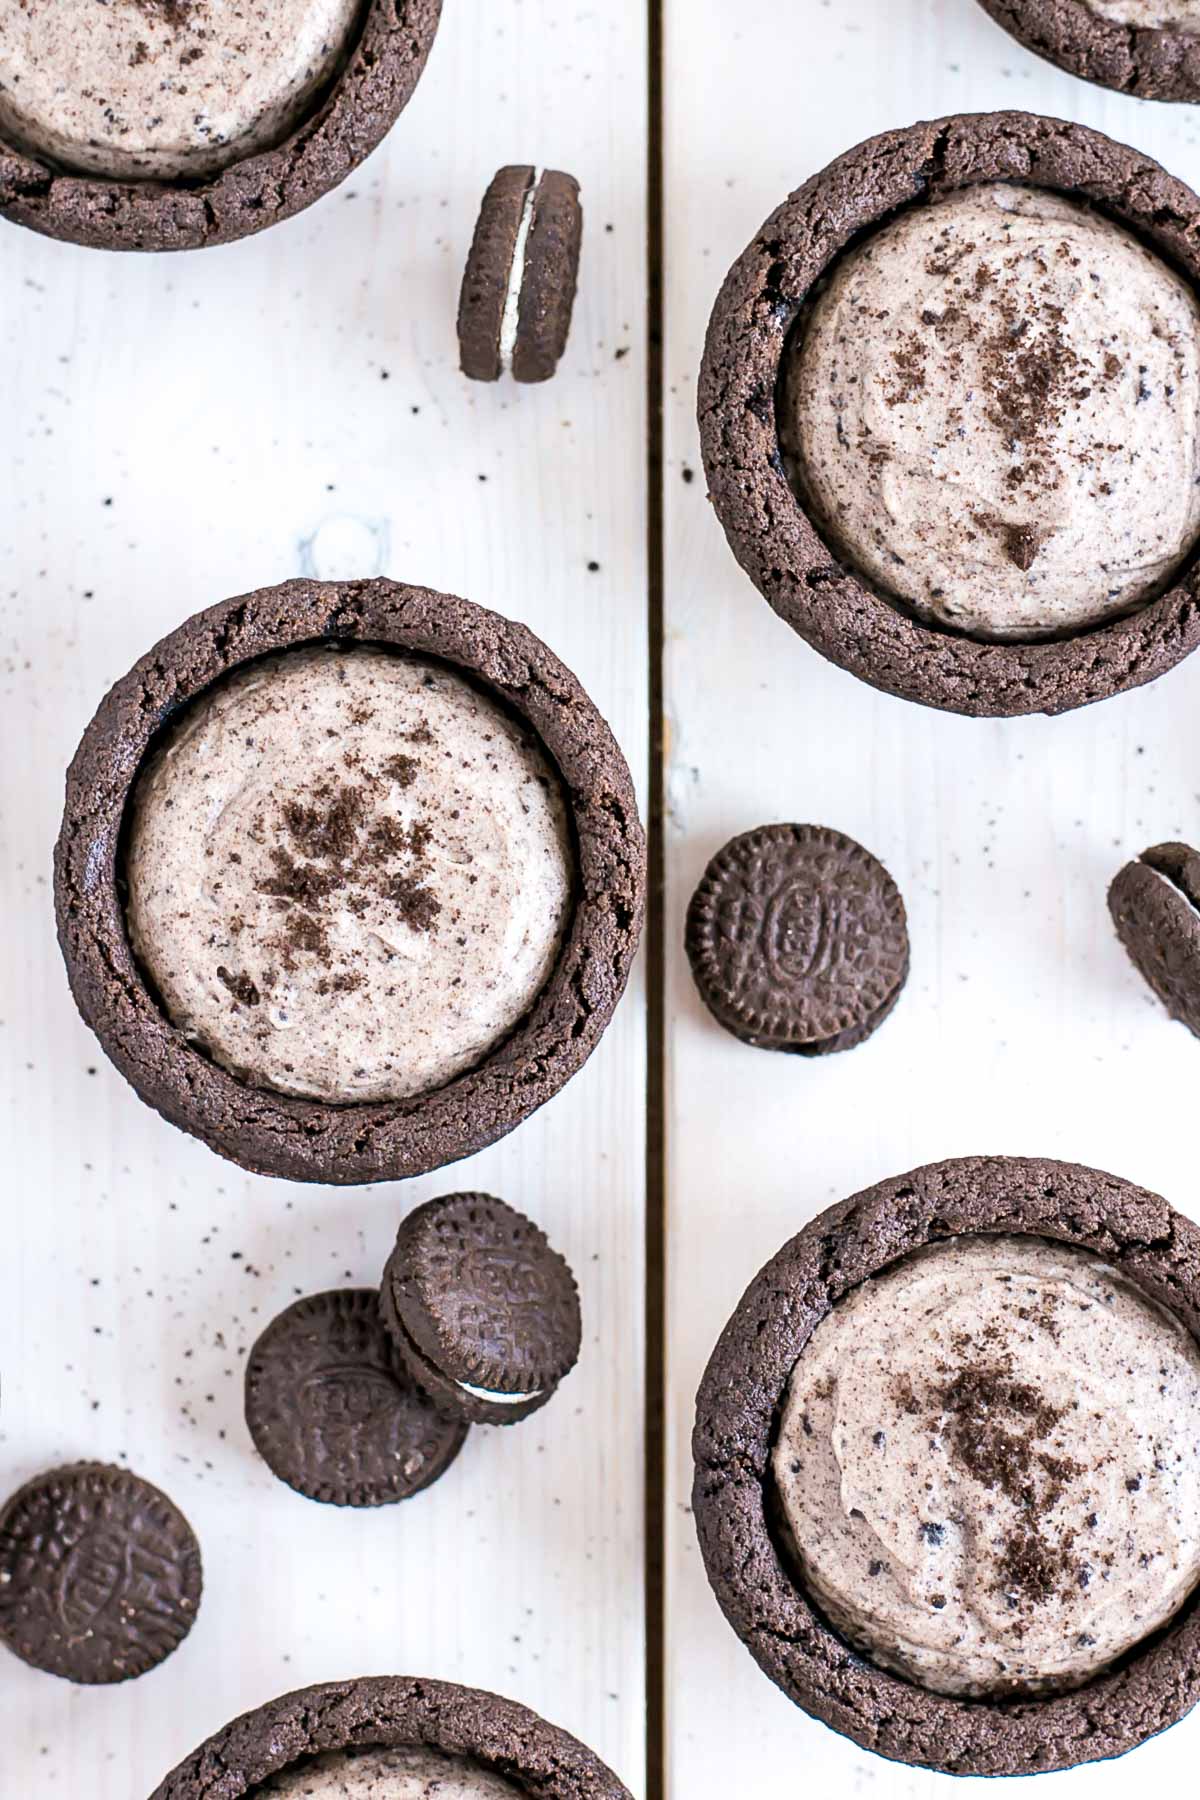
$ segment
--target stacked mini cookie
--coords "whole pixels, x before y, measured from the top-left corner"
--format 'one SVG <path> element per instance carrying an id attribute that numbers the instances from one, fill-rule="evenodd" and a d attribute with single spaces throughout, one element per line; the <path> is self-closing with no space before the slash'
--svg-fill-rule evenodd
<path id="1" fill-rule="evenodd" d="M 437 1481 L 457 1458 L 472 1424 L 515 1425 L 548 1404 L 578 1358 L 582 1338 L 578 1290 L 570 1268 L 535 1224 L 507 1204 L 486 1194 L 464 1193 L 429 1201 L 404 1219 L 378 1289 L 343 1289 L 299 1299 L 270 1324 L 249 1353 L 245 1378 L 245 1413 L 250 1436 L 272 1473 L 305 1497 L 339 1506 L 376 1507 L 409 1498 Z M 165 1495 L 127 1470 L 83 1463 L 50 1472 L 27 1484 L 0 1509 L 0 1642 L 33 1666 L 84 1685 L 108 1684 L 144 1674 L 176 1650 L 195 1622 L 202 1589 L 200 1550 L 188 1521 Z"/>
<path id="2" fill-rule="evenodd" d="M 246 1372 L 246 1419 L 255 1445 L 275 1476 L 309 1498 L 344 1506 L 372 1507 L 406 1499 L 438 1479 L 458 1455 L 471 1424 L 515 1425 L 548 1403 L 578 1358 L 582 1336 L 578 1291 L 569 1267 L 532 1222 L 490 1195 L 467 1193 L 431 1201 L 407 1216 L 384 1271 L 380 1289 L 339 1289 L 298 1300 L 269 1325 L 250 1352 Z"/>

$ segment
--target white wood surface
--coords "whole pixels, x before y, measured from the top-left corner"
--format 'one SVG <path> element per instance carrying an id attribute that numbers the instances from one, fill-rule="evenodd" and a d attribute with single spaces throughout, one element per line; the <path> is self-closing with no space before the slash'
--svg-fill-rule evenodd
<path id="1" fill-rule="evenodd" d="M 939 716 L 876 694 L 820 660 L 778 621 L 733 564 L 698 475 L 694 382 L 708 311 L 726 269 L 771 209 L 809 174 L 872 132 L 951 111 L 1016 106 L 1083 120 L 1149 151 L 1195 186 L 1200 180 L 1196 109 L 1156 107 L 1105 94 L 1045 67 L 1011 41 L 969 0 L 740 0 L 667 0 L 667 700 L 669 719 L 670 1296 L 670 1800 L 871 1795 L 877 1800 L 949 1800 L 953 1781 L 870 1758 L 803 1716 L 767 1682 L 721 1618 L 705 1582 L 688 1509 L 692 1396 L 715 1337 L 753 1273 L 815 1211 L 875 1180 L 945 1155 L 995 1150 L 1067 1156 L 1127 1175 L 1200 1217 L 1192 1139 L 1200 1049 L 1150 1001 L 1111 935 L 1104 892 L 1120 861 L 1154 841 L 1200 830 L 1200 662 L 1186 665 L 1148 690 L 1057 721 L 975 722 Z M 842 827 L 885 859 L 910 905 L 914 973 L 901 1005 L 877 1038 L 851 1054 L 811 1063 L 744 1049 L 709 1022 L 691 988 L 680 946 L 684 906 L 707 858 L 736 830 L 788 818 Z M 1040 1780 L 1070 1800 L 1112 1800 L 1135 1787 L 1170 1795 L 1194 1792 L 1200 1715 L 1134 1755 L 1132 1760 Z"/>
<path id="2" fill-rule="evenodd" d="M 595 1059 L 560 1098 L 503 1145 L 453 1170 L 397 1188 L 318 1190 L 246 1177 L 149 1113 L 109 1066 L 74 1014 L 54 941 L 48 875 L 67 758 L 102 692 L 157 636 L 206 603 L 303 570 L 336 577 L 381 572 L 459 592 L 529 622 L 565 658 L 613 724 L 645 793 L 645 9 L 531 0 L 453 0 L 418 95 L 385 146 L 350 184 L 305 216 L 242 245 L 175 259 L 113 258 L 0 231 L 0 1027 L 4 1163 L 0 1304 L 0 1493 L 50 1464 L 81 1457 L 120 1460 L 164 1485 L 192 1518 L 206 1555 L 206 1596 L 191 1639 L 160 1671 L 117 1690 L 79 1691 L 0 1655 L 0 1795 L 140 1800 L 193 1745 L 239 1710 L 315 1679 L 388 1671 L 443 1676 L 502 1690 L 576 1732 L 643 1793 L 642 1457 L 644 1013 L 641 973 Z M 262 1325 L 297 1293 L 377 1279 L 401 1214 L 419 1199 L 472 1185 L 504 1194 L 543 1222 L 581 1276 L 587 1337 L 583 1363 L 548 1410 L 515 1431 L 477 1431 L 445 1480 L 412 1502 L 373 1514 L 316 1507 L 275 1482 L 252 1452 L 240 1411 L 244 1352 Z M 542 390 L 472 387 L 457 374 L 454 318 L 463 261 L 484 186 L 502 161 L 553 163 L 579 175 L 587 218 L 580 307 L 560 377 Z"/>

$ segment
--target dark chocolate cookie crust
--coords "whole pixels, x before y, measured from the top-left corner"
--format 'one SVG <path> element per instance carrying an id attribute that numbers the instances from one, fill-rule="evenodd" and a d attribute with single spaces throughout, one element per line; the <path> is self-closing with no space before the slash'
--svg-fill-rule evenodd
<path id="1" fill-rule="evenodd" d="M 76 1003 L 117 1068 L 164 1117 L 247 1169 L 292 1179 L 342 1184 L 409 1177 L 451 1163 L 503 1137 L 554 1095 L 591 1055 L 623 991 L 640 934 L 645 884 L 645 846 L 628 768 L 612 734 L 574 676 L 525 628 L 462 599 L 381 579 L 340 584 L 298 580 L 227 601 L 191 618 L 144 656 L 104 699 L 68 770 L 63 823 L 54 860 L 59 939 Z M 441 659 L 477 677 L 532 725 L 562 778 L 576 839 L 577 890 L 571 926 L 553 975 L 522 1025 L 477 1067 L 432 1093 L 397 1102 L 333 1106 L 249 1088 L 191 1046 L 166 1018 L 132 955 L 126 931 L 120 877 L 121 828 L 130 789 L 153 738 L 181 708 L 227 671 L 266 654 L 317 641 L 382 643 Z"/>
<path id="2" fill-rule="evenodd" d="M 979 0 L 988 13 L 1027 48 L 1070 73 L 1100 85 L 1144 98 L 1184 102 L 1200 100 L 1200 34 L 1173 27 L 1146 28 L 1120 24 L 1097 16 L 1083 0 Z"/>
<path id="3" fill-rule="evenodd" d="M 52 1470 L 30 1480 L 0 1507 L 0 1641 L 31 1666 L 81 1685 L 109 1685 L 145 1675 L 175 1651 L 194 1625 L 203 1589 L 200 1549 L 187 1519 L 163 1492 L 126 1469 L 95 1463 L 79 1463 Z"/>
<path id="4" fill-rule="evenodd" d="M 494 1695 L 441 1682 L 399 1677 L 379 1677 L 317 1686 L 282 1697 L 232 1722 L 191 1755 L 157 1788 L 150 1800 L 240 1800 L 253 1794 L 262 1781 L 304 1759 L 337 1749 L 420 1745 L 473 1759 L 539 1800 L 631 1800 L 628 1791 L 589 1749 L 525 1708 Z"/>
<path id="5" fill-rule="evenodd" d="M 368 0 L 362 26 L 345 66 L 322 103 L 280 146 L 239 161 L 215 176 L 199 182 L 117 181 L 63 171 L 0 139 L 0 215 L 51 237 L 101 249 L 157 251 L 197 249 L 241 239 L 300 212 L 337 186 L 381 141 L 409 101 L 424 68 L 437 31 L 443 0 Z"/>
<path id="6" fill-rule="evenodd" d="M 905 206 L 926 203 L 958 187 L 1012 179 L 1084 198 L 1137 233 L 1193 281 L 1200 280 L 1200 199 L 1148 157 L 1082 126 L 1016 112 L 956 116 L 884 134 L 850 151 L 802 186 L 771 217 L 730 272 L 710 322 L 699 386 L 700 433 L 710 495 L 737 560 L 778 614 L 825 657 L 882 691 L 941 709 L 978 717 L 1061 712 L 1140 686 L 1171 669 L 1200 643 L 1200 568 L 1193 562 L 1173 588 L 1135 614 L 1062 641 L 988 644 L 931 627 L 871 591 L 828 547 L 788 483 L 779 450 L 774 400 L 786 343 L 813 287 L 843 250 Z"/>
<path id="7" fill-rule="evenodd" d="M 1185 844 L 1169 843 L 1152 847 L 1122 869 L 1110 887 L 1108 902 L 1116 933 L 1136 968 L 1173 1018 L 1200 1038 L 1200 854 Z"/>
<path id="8" fill-rule="evenodd" d="M 1077 1691 L 1044 1699 L 993 1703 L 940 1696 L 875 1667 L 850 1649 L 813 1609 L 776 1548 L 765 1505 L 778 1412 L 793 1365 L 818 1322 L 851 1287 L 925 1244 L 964 1233 L 1017 1233 L 1056 1239 L 1093 1251 L 1115 1265 L 1200 1336 L 1200 1229 L 1149 1192 L 1089 1168 L 1039 1159 L 988 1157 L 934 1164 L 880 1184 L 820 1214 L 754 1280 L 719 1340 L 699 1390 L 694 1438 L 694 1513 L 709 1580 L 729 1622 L 770 1678 L 803 1709 L 866 1748 L 895 1760 L 964 1775 L 1008 1775 L 1050 1771 L 1121 1754 L 1179 1720 L 1200 1698 L 1200 1596 L 1143 1649 Z"/>

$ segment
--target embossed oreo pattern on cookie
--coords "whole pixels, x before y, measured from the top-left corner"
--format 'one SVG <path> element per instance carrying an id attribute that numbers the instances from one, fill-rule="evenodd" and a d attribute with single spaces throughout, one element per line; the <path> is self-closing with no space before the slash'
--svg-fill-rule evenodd
<path id="1" fill-rule="evenodd" d="M 1200 1037 L 1200 853 L 1185 844 L 1167 843 L 1150 848 L 1123 868 L 1110 887 L 1108 902 L 1118 937 L 1141 975 L 1162 1002 L 1172 1018 Z"/>
<path id="2" fill-rule="evenodd" d="M 202 1590 L 201 1552 L 187 1520 L 161 1491 L 129 1472 L 102 1464 L 77 1464 L 50 1471 L 25 1484 L 0 1510 L 0 1641 L 30 1665 L 79 1684 L 111 1684 L 142 1675 L 166 1659 L 186 1637 L 196 1617 Z"/>
<path id="3" fill-rule="evenodd" d="M 754 1046 L 812 1056 L 851 1048 L 868 1037 L 891 1011 L 908 976 L 909 948 L 905 910 L 899 891 L 882 865 L 852 839 L 824 827 L 785 824 L 759 828 L 733 839 L 710 863 L 690 905 L 685 942 L 697 986 L 709 1010 L 728 1031 Z"/>
<path id="4" fill-rule="evenodd" d="M 297 1300 L 269 1325 L 251 1351 L 246 1370 L 246 1420 L 255 1444 L 274 1475 L 308 1498 L 337 1505 L 372 1507 L 407 1499 L 439 1478 L 458 1454 L 466 1435 L 466 1426 L 442 1415 L 414 1384 L 394 1352 L 380 1319 L 377 1291 L 346 1288 Z"/>
<path id="5" fill-rule="evenodd" d="M 579 1357 L 582 1330 L 578 1291 L 570 1268 L 534 1223 L 492 1195 L 466 1193 L 437 1199 L 415 1210 L 403 1223 L 384 1275 L 381 1296 L 383 1318 L 412 1373 L 441 1403 L 478 1422 L 512 1424 L 546 1403 Z"/>
<path id="6" fill-rule="evenodd" d="M 821 1321 L 849 1291 L 925 1246 L 962 1236 L 1011 1235 L 1070 1244 L 1102 1259 L 1200 1338 L 1200 1229 L 1153 1194 L 1094 1169 L 1042 1159 L 978 1157 L 930 1165 L 881 1183 L 819 1214 L 754 1279 L 717 1344 L 698 1394 L 694 1438 L 694 1517 L 708 1579 L 728 1620 L 766 1674 L 799 1706 L 875 1754 L 960 1775 L 1029 1775 L 1123 1754 L 1179 1720 L 1200 1698 L 1200 1593 L 1165 1628 L 1083 1688 L 1046 1697 L 986 1702 L 936 1693 L 868 1662 L 838 1637 L 795 1576 L 773 1513 L 771 1462 L 784 1394 L 799 1357 Z"/>

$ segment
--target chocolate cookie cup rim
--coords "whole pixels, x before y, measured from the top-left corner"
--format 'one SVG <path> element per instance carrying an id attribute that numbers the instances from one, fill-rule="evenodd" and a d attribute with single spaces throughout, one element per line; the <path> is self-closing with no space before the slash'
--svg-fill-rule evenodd
<path id="1" fill-rule="evenodd" d="M 709 324 L 697 395 L 701 443 L 710 497 L 738 562 L 774 610 L 820 654 L 873 687 L 935 708 L 979 717 L 1063 712 L 1142 685 L 1172 668 L 1200 643 L 1200 563 L 1191 558 L 1169 590 L 1128 616 L 1055 640 L 989 642 L 937 628 L 874 591 L 828 545 L 788 480 L 780 451 L 775 404 L 785 349 L 815 287 L 845 251 L 902 211 L 957 189 L 989 182 L 1018 181 L 1084 200 L 1133 231 L 1200 291 L 1200 249 L 1188 229 L 1200 216 L 1200 199 L 1151 159 L 1089 128 L 1024 112 L 952 116 L 879 135 L 845 153 L 793 193 L 767 221 L 726 277 Z"/>
<path id="2" fill-rule="evenodd" d="M 566 1732 L 517 1703 L 492 1694 L 441 1681 L 385 1676 L 327 1683 L 290 1693 L 238 1717 L 212 1736 L 163 1780 L 150 1800 L 239 1800 L 257 1793 L 260 1782 L 330 1751 L 408 1746 L 437 1749 L 473 1761 L 542 1800 L 632 1800 L 626 1788 L 592 1751 Z"/>
<path id="3" fill-rule="evenodd" d="M 111 689 L 85 731 L 67 775 L 63 822 L 55 853 L 55 898 L 59 940 L 76 1004 L 116 1067 L 147 1103 L 176 1125 L 251 1172 L 337 1185 L 406 1178 L 445 1166 L 502 1138 L 561 1089 L 594 1050 L 624 990 L 641 929 L 645 878 L 645 845 L 629 770 L 609 728 L 574 676 L 530 630 L 466 600 L 380 578 L 343 583 L 296 580 L 231 599 L 195 615 L 157 644 Z M 439 1089 L 401 1101 L 337 1104 L 294 1098 L 243 1083 L 188 1042 L 164 1013 L 130 948 L 121 889 L 120 853 L 127 802 L 137 774 L 163 727 L 221 676 L 265 655 L 323 642 L 335 645 L 380 644 L 435 658 L 475 679 L 530 725 L 560 776 L 575 838 L 575 895 L 570 925 L 552 975 L 523 1022 L 481 1062 Z"/>
<path id="4" fill-rule="evenodd" d="M 955 1774 L 1000 1776 L 1049 1771 L 1123 1754 L 1176 1722 L 1200 1699 L 1200 1592 L 1160 1631 L 1077 1691 L 1023 1700 L 959 1699 L 932 1692 L 868 1662 L 827 1625 L 788 1566 L 769 1519 L 770 1459 L 788 1378 L 815 1326 L 850 1289 L 927 1244 L 969 1234 L 1017 1234 L 1064 1242 L 1096 1252 L 1200 1337 L 1200 1229 L 1152 1193 L 1092 1168 L 1049 1160 L 993 1156 L 934 1163 L 878 1184 L 824 1211 L 803 1228 L 755 1277 L 722 1334 L 700 1384 L 693 1441 L 695 1519 L 708 1578 L 726 1618 L 766 1674 L 802 1709 L 866 1749 L 898 1761 Z"/>
<path id="5" fill-rule="evenodd" d="M 1169 841 L 1151 846 L 1119 870 L 1108 890 L 1108 907 L 1117 938 L 1136 971 L 1172 1020 L 1200 1037 L 1200 855 L 1190 845 Z"/>
<path id="6" fill-rule="evenodd" d="M 1093 12 L 1085 0 L 980 0 L 980 4 L 1003 29 L 1029 50 L 1067 72 L 1104 87 L 1143 98 L 1174 102 L 1200 101 L 1200 33 L 1172 25 L 1139 26 L 1108 20 Z"/>
<path id="7" fill-rule="evenodd" d="M 278 146 L 246 156 L 210 177 L 132 180 L 74 172 L 9 141 L 0 127 L 0 216 L 50 237 L 92 248 L 126 251 L 189 250 L 233 242 L 299 213 L 339 185 L 380 143 L 408 103 L 423 72 L 437 32 L 443 0 L 366 0 L 339 70 L 307 116 Z"/>

